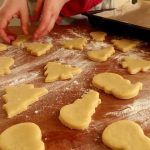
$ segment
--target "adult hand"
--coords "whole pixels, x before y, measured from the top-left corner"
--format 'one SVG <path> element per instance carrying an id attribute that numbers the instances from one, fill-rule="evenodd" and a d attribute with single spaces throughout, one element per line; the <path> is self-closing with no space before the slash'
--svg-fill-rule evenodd
<path id="1" fill-rule="evenodd" d="M 21 26 L 24 33 L 24 34 L 28 34 L 28 26 L 29 20 L 28 7 L 27 0 L 4 0 L 4 1 L 0 9 L 0 36 L 5 42 L 10 43 L 14 38 L 11 34 L 7 32 L 7 27 L 11 19 L 17 16 L 18 17 L 21 19 Z"/>
<path id="2" fill-rule="evenodd" d="M 34 16 L 32 17 L 32 21 L 34 21 L 40 19 L 40 23 L 34 34 L 34 39 L 37 39 L 47 34 L 51 31 L 54 26 L 57 19 L 62 8 L 69 0 L 37 0 L 37 1 L 34 12 Z"/>

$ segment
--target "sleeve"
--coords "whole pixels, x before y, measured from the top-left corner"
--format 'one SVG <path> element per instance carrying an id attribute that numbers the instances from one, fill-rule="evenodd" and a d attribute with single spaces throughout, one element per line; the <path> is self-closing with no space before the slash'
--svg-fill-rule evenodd
<path id="1" fill-rule="evenodd" d="M 71 0 L 67 3 L 66 3 L 61 11 L 61 15 L 68 17 L 71 16 L 85 12 L 89 10 L 93 7 L 100 3 L 101 2 L 103 1 L 101 0 Z"/>

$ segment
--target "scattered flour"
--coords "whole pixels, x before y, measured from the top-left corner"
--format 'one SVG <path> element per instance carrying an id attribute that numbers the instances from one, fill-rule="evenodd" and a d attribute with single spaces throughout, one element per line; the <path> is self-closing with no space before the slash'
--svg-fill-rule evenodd
<path id="1" fill-rule="evenodd" d="M 147 97 L 147 98 L 134 101 L 133 103 L 126 106 L 123 106 L 119 109 L 115 111 L 106 113 L 105 116 L 108 117 L 114 116 L 115 117 L 119 117 L 117 118 L 121 117 L 126 118 L 130 120 L 130 119 L 134 121 L 137 121 L 143 123 L 143 121 L 147 120 L 148 120 L 150 119 L 150 115 L 149 117 L 150 111 L 150 101 L 147 100 L 150 99 L 150 97 Z M 146 124 L 147 121 L 145 122 L 145 126 Z M 150 121 L 149 121 L 149 125 L 150 125 Z"/>
<path id="2" fill-rule="evenodd" d="M 100 49 L 104 47 L 109 47 L 107 46 L 111 45 L 105 42 L 99 42 L 91 41 L 88 45 L 87 43 L 86 49 L 91 50 L 96 50 Z"/>

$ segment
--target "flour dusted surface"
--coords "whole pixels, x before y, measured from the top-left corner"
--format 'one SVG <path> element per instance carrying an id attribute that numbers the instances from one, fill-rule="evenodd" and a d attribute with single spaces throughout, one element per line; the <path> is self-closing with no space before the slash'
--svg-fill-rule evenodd
<path id="1" fill-rule="evenodd" d="M 46 150 L 57 150 L 61 149 L 68 150 L 72 149 L 76 150 L 80 150 L 84 149 L 89 150 L 108 150 L 102 143 L 100 139 L 102 131 L 107 125 L 116 120 L 125 119 L 130 119 L 138 122 L 143 128 L 148 136 L 150 136 L 150 122 L 149 116 L 150 112 L 149 109 L 150 105 L 149 101 L 150 97 L 149 93 L 150 93 L 149 73 L 140 73 L 135 76 L 128 74 L 119 64 L 124 56 L 128 55 L 143 58 L 149 60 L 150 56 L 147 46 L 137 48 L 131 52 L 123 53 L 117 51 L 110 59 L 110 60 L 102 63 L 98 63 L 88 60 L 86 53 L 90 50 L 97 50 L 110 45 L 110 41 L 100 42 L 96 42 L 91 39 L 89 35 L 91 29 L 84 24 L 83 26 L 67 27 L 57 27 L 51 32 L 50 36 L 47 36 L 40 40 L 40 42 L 52 42 L 54 46 L 47 54 L 40 57 L 32 56 L 22 48 L 18 48 L 9 46 L 8 50 L 0 54 L 3 56 L 11 56 L 16 60 L 11 74 L 0 78 L 0 95 L 4 94 L 3 87 L 10 85 L 15 85 L 23 83 L 29 83 L 33 84 L 37 87 L 43 87 L 48 88 L 49 94 L 44 96 L 36 103 L 30 106 L 27 111 L 11 119 L 7 119 L 4 110 L 0 108 L 0 132 L 12 125 L 17 123 L 29 121 L 33 122 L 39 125 L 42 131 L 44 142 L 46 146 Z M 83 132 L 78 132 L 64 127 L 58 120 L 59 111 L 62 106 L 72 103 L 84 93 L 89 91 L 89 89 L 97 90 L 91 84 L 92 79 L 95 74 L 106 71 L 117 73 L 130 80 L 134 83 L 138 81 L 143 82 L 143 90 L 138 97 L 125 102 L 117 99 L 112 96 L 108 95 L 101 91 L 99 91 L 102 102 L 101 106 L 98 107 L 92 119 L 89 129 Z M 44 66 L 50 61 L 54 61 L 79 67 L 83 70 L 81 74 L 76 75 L 73 79 L 64 81 L 57 81 L 53 83 L 44 83 Z M 71 39 L 77 37 L 87 37 L 88 43 L 84 51 L 64 49 L 59 43 L 64 39 Z M 4 104 L 0 97 L 0 107 Z"/>

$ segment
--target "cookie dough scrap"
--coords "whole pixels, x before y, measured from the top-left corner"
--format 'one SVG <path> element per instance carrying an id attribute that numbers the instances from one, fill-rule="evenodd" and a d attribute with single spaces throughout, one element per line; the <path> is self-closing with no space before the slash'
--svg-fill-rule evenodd
<path id="1" fill-rule="evenodd" d="M 105 32 L 91 32 L 90 35 L 95 41 L 100 42 L 104 41 L 107 35 L 107 33 Z"/>
<path id="2" fill-rule="evenodd" d="M 32 36 L 19 35 L 12 43 L 13 46 L 18 46 L 19 47 L 24 45 L 24 43 L 28 41 L 31 37 Z"/>
<path id="3" fill-rule="evenodd" d="M 27 110 L 28 106 L 32 104 L 37 101 L 38 101 L 39 97 L 40 97 L 48 93 L 48 90 L 45 88 L 35 88 L 33 84 L 19 84 L 21 85 L 6 87 L 5 91 L 6 93 L 7 94 L 3 95 L 3 98 L 6 103 L 6 104 L 3 105 L 3 107 L 6 111 L 8 115 L 8 118 L 11 118 L 17 115 L 18 114 L 22 113 L 23 111 Z"/>
<path id="4" fill-rule="evenodd" d="M 88 58 L 94 61 L 101 62 L 105 61 L 112 56 L 115 52 L 114 47 L 110 46 L 110 47 L 103 48 L 99 50 L 95 50 L 89 51 L 87 52 Z"/>
<path id="5" fill-rule="evenodd" d="M 102 73 L 95 75 L 92 82 L 95 87 L 99 89 L 104 90 L 105 93 L 114 95 L 116 97 L 120 99 L 129 99 L 134 97 L 138 95 L 139 91 L 142 90 L 142 83 L 140 82 L 134 83 L 136 84 L 131 84 L 131 82 L 130 81 L 125 79 L 121 76 L 118 74 L 106 72 L 104 73 Z"/>
<path id="6" fill-rule="evenodd" d="M 45 80 L 45 82 L 53 82 L 59 80 L 64 80 L 73 78 L 73 76 L 78 74 L 81 73 L 81 69 L 77 67 L 74 67 L 70 65 L 66 65 L 56 62 L 48 62 L 46 66 L 43 68 L 46 70 L 44 74 L 46 76 L 47 76 Z"/>
<path id="7" fill-rule="evenodd" d="M 25 44 L 27 45 L 25 46 L 27 50 L 27 51 L 32 52 L 30 53 L 36 56 L 40 56 L 46 54 L 48 50 L 49 51 L 53 46 L 52 43 L 41 43 L 36 42 L 32 43 Z"/>
<path id="8" fill-rule="evenodd" d="M 150 138 L 145 135 L 141 127 L 136 123 L 132 121 L 126 120 L 120 120 L 122 121 L 118 121 L 111 124 L 107 127 L 105 129 L 102 135 L 102 139 L 103 143 L 109 147 L 114 150 L 150 150 Z"/>
<path id="9" fill-rule="evenodd" d="M 10 68 L 14 63 L 14 59 L 10 57 L 0 57 L 0 76 L 11 73 Z"/>
<path id="10" fill-rule="evenodd" d="M 111 41 L 115 47 L 119 50 L 123 52 L 126 52 L 132 50 L 140 44 L 140 41 L 130 40 L 126 39 L 123 39 L 119 40 L 113 40 Z"/>
<path id="11" fill-rule="evenodd" d="M 99 97 L 99 93 L 95 91 L 92 90 L 88 92 L 89 93 L 83 95 L 81 99 L 78 99 L 74 101 L 74 103 L 67 105 L 63 106 L 60 111 L 59 119 L 62 123 L 63 124 L 68 127 L 72 129 L 76 129 L 81 130 L 87 129 L 91 121 L 91 118 L 92 116 L 95 112 L 96 107 L 101 103 L 101 101 Z"/>
<path id="12" fill-rule="evenodd" d="M 22 123 L 14 125 L 6 129 L 6 130 L 1 133 L 0 138 L 0 149 L 3 150 L 45 150 L 45 147 L 43 142 L 42 139 L 41 131 L 39 127 L 35 124 L 30 122 L 25 122 L 27 123 Z"/>
<path id="13" fill-rule="evenodd" d="M 144 60 L 145 59 L 136 58 L 128 56 L 129 57 L 125 57 L 121 64 L 122 64 L 123 69 L 124 68 L 127 68 L 129 73 L 131 74 L 135 74 L 141 71 L 145 72 L 149 70 L 150 70 L 150 61 Z"/>
<path id="14" fill-rule="evenodd" d="M 87 39 L 85 38 L 73 38 L 75 39 L 65 40 L 63 41 L 62 44 L 64 48 L 70 49 L 74 49 L 83 50 L 87 43 Z"/>
<path id="15" fill-rule="evenodd" d="M 3 51 L 7 50 L 8 46 L 8 45 L 1 43 L 0 44 L 0 52 Z"/>

